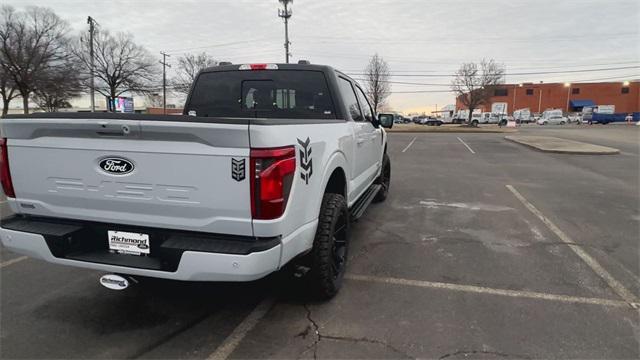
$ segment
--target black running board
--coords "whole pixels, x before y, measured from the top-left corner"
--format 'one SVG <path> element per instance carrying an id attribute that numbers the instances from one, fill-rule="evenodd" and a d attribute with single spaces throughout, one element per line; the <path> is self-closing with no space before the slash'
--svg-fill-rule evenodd
<path id="1" fill-rule="evenodd" d="M 372 184 L 354 204 L 350 209 L 350 217 L 351 221 L 355 221 L 359 219 L 364 213 L 382 187 L 381 185 L 377 184 Z"/>

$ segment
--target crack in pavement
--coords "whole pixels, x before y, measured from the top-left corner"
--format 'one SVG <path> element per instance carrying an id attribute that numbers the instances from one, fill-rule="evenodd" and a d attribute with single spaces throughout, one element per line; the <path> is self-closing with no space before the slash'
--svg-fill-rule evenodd
<path id="1" fill-rule="evenodd" d="M 407 359 L 416 359 L 399 349 L 383 341 L 374 339 L 370 339 L 366 337 L 357 338 L 345 336 L 327 335 L 320 333 L 318 323 L 313 319 L 311 310 L 308 304 L 304 303 L 303 306 L 306 311 L 306 315 L 309 325 L 295 337 L 301 336 L 303 339 L 307 337 L 312 330 L 315 337 L 314 342 L 303 351 L 297 358 L 299 359 L 310 350 L 313 349 L 313 359 L 318 360 L 318 344 L 324 339 L 336 341 L 344 341 L 357 343 L 362 342 L 373 344 L 381 345 L 389 349 Z"/>
<path id="2" fill-rule="evenodd" d="M 378 340 L 374 339 L 370 339 L 365 337 L 357 338 L 341 336 L 324 335 L 320 335 L 321 339 L 327 339 L 337 341 L 360 342 L 364 342 L 374 344 L 381 345 L 389 349 L 407 359 L 416 359 L 411 356 L 397 348 L 383 341 Z"/>
<path id="3" fill-rule="evenodd" d="M 306 353 L 313 348 L 313 358 L 317 360 L 317 344 L 321 341 L 321 337 L 318 324 L 314 320 L 311 315 L 311 310 L 306 302 L 303 306 L 306 311 L 306 317 L 310 324 L 305 328 L 305 330 L 295 336 L 301 336 L 304 340 L 309 334 L 310 330 L 312 330 L 315 337 L 314 342 L 298 355 L 297 359 L 299 359 Z"/>
<path id="4" fill-rule="evenodd" d="M 500 357 L 516 359 L 531 359 L 531 357 L 524 355 L 510 354 L 494 351 L 469 350 L 459 350 L 453 353 L 448 353 L 438 358 L 440 360 L 448 358 L 453 356 L 462 355 L 466 357 L 470 355 L 484 354 L 488 355 L 492 355 Z"/>

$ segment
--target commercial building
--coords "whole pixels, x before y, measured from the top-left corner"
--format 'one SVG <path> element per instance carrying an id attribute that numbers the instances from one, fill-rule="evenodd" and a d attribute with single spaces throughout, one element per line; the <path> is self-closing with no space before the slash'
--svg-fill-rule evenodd
<path id="1" fill-rule="evenodd" d="M 615 105 L 615 113 L 636 112 L 640 111 L 640 80 L 630 82 L 609 82 L 587 83 L 541 83 L 503 84 L 494 89 L 494 93 L 489 102 L 481 106 L 482 111 L 491 111 L 493 103 L 506 103 L 506 112 L 512 114 L 514 110 L 528 108 L 533 112 L 541 112 L 547 109 L 561 109 L 565 112 L 580 112 L 584 106 L 599 105 Z M 456 104 L 457 111 L 466 108 L 457 97 Z"/>

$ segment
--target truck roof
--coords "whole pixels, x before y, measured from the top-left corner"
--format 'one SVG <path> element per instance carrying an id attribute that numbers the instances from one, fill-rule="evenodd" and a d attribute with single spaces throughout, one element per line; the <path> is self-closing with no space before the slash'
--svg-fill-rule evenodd
<path id="1" fill-rule="evenodd" d="M 335 72 L 335 73 L 347 78 L 357 83 L 354 79 L 342 72 L 328 65 L 316 64 L 306 64 L 268 63 L 277 65 L 278 70 L 297 70 L 320 71 L 327 73 Z M 222 71 L 234 71 L 239 70 L 241 65 L 247 65 L 252 63 L 244 63 L 242 64 L 235 64 L 219 65 L 206 68 L 200 71 L 202 73 L 206 73 Z"/>
<path id="2" fill-rule="evenodd" d="M 304 64 L 268 63 L 269 64 L 276 64 L 279 70 L 304 70 L 327 71 L 334 71 L 334 69 L 328 65 L 310 64 Z M 242 64 L 231 64 L 219 65 L 206 68 L 202 70 L 203 73 L 208 72 L 224 71 L 228 71 L 239 70 L 241 65 L 248 65 L 252 63 L 244 63 Z"/>

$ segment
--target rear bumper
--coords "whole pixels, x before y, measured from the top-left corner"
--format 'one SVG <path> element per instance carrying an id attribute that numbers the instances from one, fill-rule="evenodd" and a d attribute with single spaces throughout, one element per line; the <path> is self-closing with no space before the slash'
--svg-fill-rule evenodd
<path id="1" fill-rule="evenodd" d="M 280 237 L 274 238 L 259 238 L 215 235 L 211 236 L 177 233 L 155 229 L 161 246 L 155 252 L 156 257 L 140 257 L 132 255 L 110 254 L 106 248 L 106 237 L 100 236 L 98 240 L 90 238 L 96 229 L 101 229 L 100 224 L 87 224 L 64 221 L 60 223 L 52 223 L 52 219 L 39 220 L 14 218 L 3 222 L 0 228 L 0 239 L 5 247 L 11 251 L 53 263 L 92 269 L 100 271 L 177 280 L 196 281 L 253 281 L 280 269 L 283 241 Z M 75 246 L 78 241 L 89 245 Z M 75 244 L 65 249 L 67 243 Z"/>

